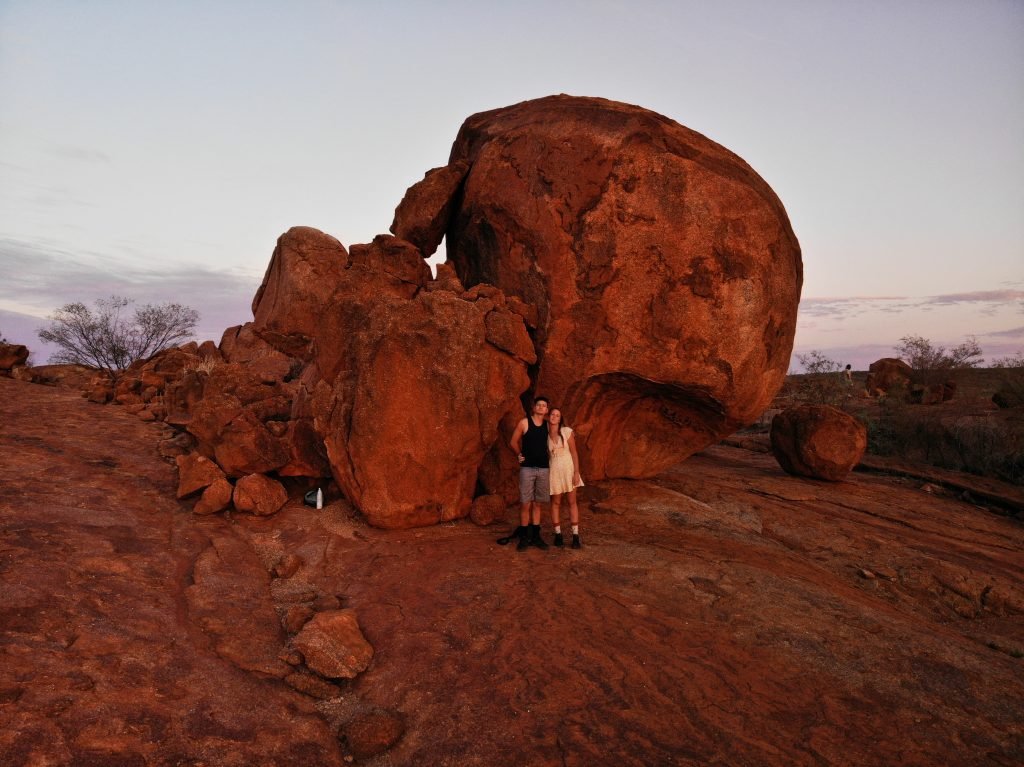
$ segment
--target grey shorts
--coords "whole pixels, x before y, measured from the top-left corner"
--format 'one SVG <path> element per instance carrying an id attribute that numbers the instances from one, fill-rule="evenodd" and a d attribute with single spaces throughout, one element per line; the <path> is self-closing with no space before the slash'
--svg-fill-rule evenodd
<path id="1" fill-rule="evenodd" d="M 549 468 L 521 467 L 519 473 L 520 503 L 527 503 L 532 501 L 541 502 L 546 502 L 550 501 L 549 484 Z"/>

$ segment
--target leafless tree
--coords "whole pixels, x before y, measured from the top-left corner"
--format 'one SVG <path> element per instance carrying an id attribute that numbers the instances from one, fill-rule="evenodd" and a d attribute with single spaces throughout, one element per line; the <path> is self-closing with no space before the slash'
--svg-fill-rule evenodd
<path id="1" fill-rule="evenodd" d="M 55 363 L 77 363 L 101 369 L 113 377 L 132 364 L 187 339 L 193 332 L 199 316 L 195 310 L 177 303 L 142 306 L 129 315 L 125 310 L 134 302 L 130 299 L 118 296 L 95 301 L 95 312 L 80 302 L 70 303 L 57 310 L 50 318 L 50 326 L 37 332 L 41 340 L 57 345 L 59 349 L 49 360 Z"/>
<path id="2" fill-rule="evenodd" d="M 948 350 L 944 347 L 933 345 L 930 340 L 919 336 L 903 336 L 895 347 L 898 357 L 908 363 L 913 370 L 915 382 L 927 384 L 938 383 L 949 378 L 951 374 L 963 369 L 978 367 L 983 361 L 981 347 L 973 336 L 969 337 L 962 343 Z"/>

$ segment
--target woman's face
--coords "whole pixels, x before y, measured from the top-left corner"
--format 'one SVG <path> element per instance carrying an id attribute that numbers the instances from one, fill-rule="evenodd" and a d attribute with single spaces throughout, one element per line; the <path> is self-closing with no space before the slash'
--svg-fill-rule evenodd
<path id="1" fill-rule="evenodd" d="M 560 425 L 562 417 L 559 409 L 555 408 L 549 412 L 549 423 L 556 426 Z"/>

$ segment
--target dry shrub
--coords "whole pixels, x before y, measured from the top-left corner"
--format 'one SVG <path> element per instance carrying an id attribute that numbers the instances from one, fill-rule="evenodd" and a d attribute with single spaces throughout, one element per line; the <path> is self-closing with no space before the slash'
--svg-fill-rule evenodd
<path id="1" fill-rule="evenodd" d="M 209 373 L 213 371 L 221 362 L 213 357 L 207 357 L 186 364 L 182 369 L 181 375 L 183 376 L 188 373 L 193 372 L 200 372 Z"/>
<path id="2" fill-rule="evenodd" d="M 877 416 L 861 416 L 868 429 L 868 451 L 874 455 L 895 456 L 936 466 L 993 478 L 1016 484 L 1024 484 L 1024 419 L 1005 419 L 994 413 L 957 413 L 940 415 L 932 408 L 907 404 L 891 397 L 880 408 Z"/>

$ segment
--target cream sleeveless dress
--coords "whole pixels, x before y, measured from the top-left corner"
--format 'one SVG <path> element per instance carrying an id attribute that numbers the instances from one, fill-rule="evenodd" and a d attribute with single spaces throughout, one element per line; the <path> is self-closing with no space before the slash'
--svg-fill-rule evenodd
<path id="1" fill-rule="evenodd" d="M 577 486 L 573 486 L 574 470 L 572 456 L 568 446 L 568 440 L 574 431 L 569 427 L 563 427 L 559 430 L 562 436 L 561 440 L 553 440 L 549 433 L 548 440 L 548 446 L 550 458 L 549 465 L 549 488 L 552 495 L 572 492 L 577 487 L 583 486 L 582 479 Z"/>

